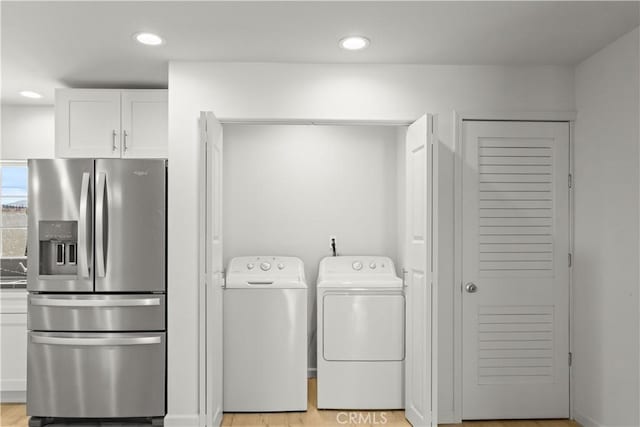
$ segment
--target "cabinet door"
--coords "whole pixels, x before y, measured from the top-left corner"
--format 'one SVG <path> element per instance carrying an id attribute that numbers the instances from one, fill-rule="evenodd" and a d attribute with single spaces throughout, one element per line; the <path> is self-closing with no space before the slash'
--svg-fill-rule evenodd
<path id="1" fill-rule="evenodd" d="M 168 99 L 166 90 L 131 90 L 122 92 L 122 158 L 168 158 Z"/>
<path id="2" fill-rule="evenodd" d="M 56 92 L 56 156 L 64 158 L 83 157 L 92 157 L 109 158 L 120 157 L 120 90 L 109 90 L 61 89 Z"/>
<path id="3" fill-rule="evenodd" d="M 27 317 L 26 290 L 3 289 L 0 294 L 0 402 L 4 403 L 13 402 L 26 402 L 26 375 L 27 365 L 26 361 L 27 345 Z"/>

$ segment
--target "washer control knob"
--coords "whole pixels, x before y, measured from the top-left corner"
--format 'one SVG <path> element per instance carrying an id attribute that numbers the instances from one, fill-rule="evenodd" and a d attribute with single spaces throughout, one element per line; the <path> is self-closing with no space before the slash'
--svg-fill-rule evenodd
<path id="1" fill-rule="evenodd" d="M 264 271 L 266 271 L 270 270 L 271 266 L 271 264 L 267 262 L 264 262 L 260 264 L 260 268 Z"/>
<path id="2" fill-rule="evenodd" d="M 377 267 L 375 262 L 371 262 L 369 265 L 370 268 L 372 269 L 376 269 L 376 267 Z"/>
<path id="3" fill-rule="evenodd" d="M 254 264 L 252 263 L 248 263 L 247 265 L 247 269 L 250 270 L 252 270 L 254 268 Z"/>
<path id="4" fill-rule="evenodd" d="M 361 262 L 359 261 L 354 261 L 352 264 L 352 268 L 357 271 L 361 270 L 363 266 Z"/>
<path id="5" fill-rule="evenodd" d="M 285 268 L 285 265 L 283 263 L 279 263 L 277 267 L 278 267 L 279 270 L 281 270 Z"/>

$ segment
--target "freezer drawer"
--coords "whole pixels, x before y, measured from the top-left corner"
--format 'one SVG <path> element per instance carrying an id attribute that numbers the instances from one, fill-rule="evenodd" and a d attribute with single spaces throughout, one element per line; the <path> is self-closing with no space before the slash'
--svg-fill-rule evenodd
<path id="1" fill-rule="evenodd" d="M 165 415 L 165 353 L 166 345 L 164 333 L 52 333 L 30 332 L 28 343 L 27 386 L 27 412 L 28 416 L 53 417 L 107 418 L 118 417 L 160 417 Z"/>
<path id="2" fill-rule="evenodd" d="M 30 294 L 28 300 L 28 329 L 36 331 L 161 331 L 165 329 L 165 294 L 128 294 L 124 295 L 112 294 L 106 295 Z"/>

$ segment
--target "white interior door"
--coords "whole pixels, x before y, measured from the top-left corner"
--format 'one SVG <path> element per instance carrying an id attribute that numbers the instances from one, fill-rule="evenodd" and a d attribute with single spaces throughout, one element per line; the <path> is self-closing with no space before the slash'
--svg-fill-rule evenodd
<path id="1" fill-rule="evenodd" d="M 464 121 L 463 126 L 462 276 L 463 310 L 463 419 L 564 418 L 569 417 L 569 371 L 568 362 L 569 340 L 569 125 L 565 122 L 496 122 Z"/>
<path id="2" fill-rule="evenodd" d="M 200 403 L 202 419 L 201 423 L 208 427 L 220 425 L 223 417 L 222 407 L 223 391 L 223 332 L 222 325 L 223 319 L 222 292 L 224 278 L 222 244 L 222 175 L 223 136 L 222 125 L 211 112 L 202 112 L 200 122 L 202 139 L 201 198 L 201 233 L 202 239 L 200 247 L 201 282 L 200 291 L 200 308 L 205 317 L 200 319 L 204 329 L 201 333 L 201 346 L 200 355 L 204 359 L 201 363 L 201 371 L 203 371 L 204 385 L 200 390 L 201 396 Z"/>
<path id="3" fill-rule="evenodd" d="M 434 135 L 433 116 L 425 115 L 409 126 L 406 137 L 406 188 L 405 209 L 406 215 L 405 250 L 406 338 L 405 375 L 405 416 L 413 426 L 426 426 L 437 425 L 436 402 L 437 390 L 435 346 L 436 294 L 435 256 L 437 246 L 435 221 L 437 184 L 435 170 L 437 151 L 437 142 Z"/>

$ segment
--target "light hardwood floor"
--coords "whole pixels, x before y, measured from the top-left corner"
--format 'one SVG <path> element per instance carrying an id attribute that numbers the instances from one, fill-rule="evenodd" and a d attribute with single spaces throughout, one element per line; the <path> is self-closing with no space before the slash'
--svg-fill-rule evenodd
<path id="1" fill-rule="evenodd" d="M 309 403 L 307 412 L 273 413 L 225 413 L 222 423 L 223 426 L 325 426 L 380 427 L 390 427 L 411 426 L 405 419 L 403 411 L 354 411 L 352 416 L 359 417 L 359 423 L 345 423 L 350 415 L 350 411 L 318 410 L 316 406 L 316 386 L 315 379 L 310 379 L 308 387 L 308 395 Z M 567 420 L 530 420 L 502 421 L 475 421 L 445 425 L 452 427 L 580 427 L 577 423 Z M 0 404 L 0 427 L 28 427 L 28 422 L 25 405 L 21 404 Z"/>

